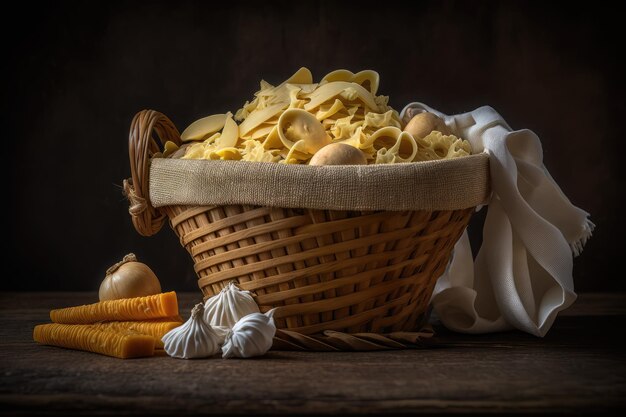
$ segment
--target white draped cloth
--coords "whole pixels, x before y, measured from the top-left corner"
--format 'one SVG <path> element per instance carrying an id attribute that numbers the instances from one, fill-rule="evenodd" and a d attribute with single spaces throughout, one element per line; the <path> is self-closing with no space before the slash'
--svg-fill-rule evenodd
<path id="1" fill-rule="evenodd" d="M 437 316 L 448 329 L 465 333 L 487 333 L 515 328 L 537 336 L 544 336 L 552 325 L 558 313 L 571 305 L 576 299 L 572 274 L 574 256 L 580 254 L 594 227 L 588 213 L 572 205 L 544 167 L 541 143 L 536 134 L 527 129 L 514 131 L 493 108 L 486 106 L 467 113 L 448 116 L 421 103 L 411 103 L 402 110 L 401 117 L 406 121 L 421 111 L 428 111 L 439 115 L 457 136 L 467 139 L 471 143 L 474 153 L 485 152 L 489 154 L 492 195 L 488 204 L 481 246 L 474 261 L 466 231 L 455 246 L 451 260 L 443 276 L 439 278 L 433 294 L 432 303 Z"/>

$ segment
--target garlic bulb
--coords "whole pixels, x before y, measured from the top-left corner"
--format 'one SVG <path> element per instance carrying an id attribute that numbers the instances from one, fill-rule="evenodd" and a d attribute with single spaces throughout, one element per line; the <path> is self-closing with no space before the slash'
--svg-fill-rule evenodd
<path id="1" fill-rule="evenodd" d="M 239 289 L 232 281 L 218 294 L 206 300 L 204 314 L 205 322 L 213 326 L 223 326 L 231 328 L 243 317 L 249 314 L 259 312 L 259 308 L 250 292 Z"/>
<path id="2" fill-rule="evenodd" d="M 203 304 L 199 303 L 191 310 L 191 316 L 187 322 L 165 334 L 162 338 L 164 345 L 164 350 L 169 356 L 186 359 L 211 357 L 220 351 L 220 336 L 214 331 L 212 327 L 203 321 Z"/>
<path id="3" fill-rule="evenodd" d="M 218 342 L 221 347 L 225 342 L 226 337 L 231 330 L 231 328 L 224 326 L 211 326 L 213 330 L 216 334 L 218 337 Z"/>
<path id="4" fill-rule="evenodd" d="M 139 297 L 161 293 L 161 286 L 159 281 L 155 274 L 146 264 L 139 262 L 134 254 L 130 253 L 123 258 L 123 260 L 110 267 L 106 272 L 105 277 L 100 286 L 99 291 L 99 301 Z"/>
<path id="5" fill-rule="evenodd" d="M 264 355 L 272 346 L 276 328 L 271 311 L 268 315 L 257 313 L 249 314 L 238 321 L 226 337 L 222 350 L 223 358 L 229 358 L 233 357 L 246 358 Z"/>

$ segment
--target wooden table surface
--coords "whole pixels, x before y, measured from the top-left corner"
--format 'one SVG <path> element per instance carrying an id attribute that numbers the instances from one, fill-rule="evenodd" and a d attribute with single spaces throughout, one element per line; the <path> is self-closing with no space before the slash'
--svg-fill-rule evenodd
<path id="1" fill-rule="evenodd" d="M 626 408 L 626 365 L 622 351 L 626 310 L 626 294 L 583 294 L 572 308 L 561 315 L 548 335 L 542 339 L 516 332 L 477 336 L 452 334 L 437 325 L 437 344 L 430 349 L 360 353 L 271 352 L 261 359 L 235 360 L 178 360 L 167 357 L 123 360 L 88 353 L 38 345 L 32 341 L 33 325 L 48 321 L 49 309 L 94 302 L 95 293 L 0 293 L 0 415 L 112 415 L 283 414 L 444 414 L 495 413 L 499 414 L 568 412 L 579 413 L 603 413 Z M 199 298 L 199 293 L 180 294 L 181 313 L 185 314 Z"/>

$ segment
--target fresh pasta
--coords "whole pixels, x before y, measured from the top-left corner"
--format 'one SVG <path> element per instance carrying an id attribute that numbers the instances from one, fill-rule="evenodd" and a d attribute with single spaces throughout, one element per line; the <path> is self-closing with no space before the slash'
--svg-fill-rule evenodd
<path id="1" fill-rule="evenodd" d="M 212 115 L 195 121 L 180 136 L 186 148 L 178 150 L 176 145 L 171 142 L 167 142 L 162 156 L 188 159 L 237 160 L 294 164 L 307 164 L 316 152 L 330 143 L 343 143 L 354 147 L 363 153 L 368 164 L 402 163 L 461 157 L 471 154 L 471 148 L 468 142 L 445 131 L 431 130 L 424 138 L 403 129 L 402 122 L 397 111 L 388 106 L 388 96 L 378 95 L 379 75 L 375 71 L 366 70 L 356 73 L 346 70 L 336 70 L 323 77 L 319 83 L 314 83 L 311 72 L 306 68 L 302 68 L 281 84 L 274 86 L 263 80 L 252 101 L 247 101 L 234 115 L 230 113 Z"/>

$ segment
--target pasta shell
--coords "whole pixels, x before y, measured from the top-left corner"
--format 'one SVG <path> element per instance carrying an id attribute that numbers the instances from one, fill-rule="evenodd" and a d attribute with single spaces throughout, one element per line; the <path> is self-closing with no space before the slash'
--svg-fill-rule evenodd
<path id="1" fill-rule="evenodd" d="M 195 121 L 184 130 L 181 135 L 181 141 L 201 140 L 214 133 L 219 131 L 223 128 L 227 118 L 227 114 L 216 114 Z"/>
<path id="2" fill-rule="evenodd" d="M 331 138 L 327 135 L 323 125 L 319 122 L 315 116 L 307 111 L 300 109 L 289 109 L 284 112 L 279 119 L 278 124 L 278 134 L 282 143 L 286 148 L 291 149 L 297 141 L 303 141 L 303 150 L 309 154 L 313 154 L 323 147 L 331 142 Z"/>

